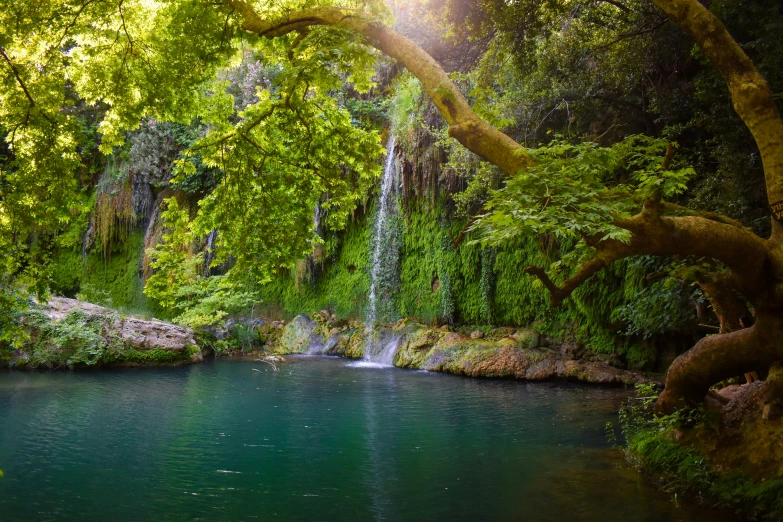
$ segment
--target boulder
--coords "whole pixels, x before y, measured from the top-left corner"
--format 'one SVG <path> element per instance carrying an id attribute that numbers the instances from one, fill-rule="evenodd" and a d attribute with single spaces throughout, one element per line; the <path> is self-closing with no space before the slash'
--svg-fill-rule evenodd
<path id="1" fill-rule="evenodd" d="M 541 334 L 534 329 L 526 328 L 522 328 L 513 333 L 510 338 L 516 341 L 517 345 L 522 348 L 531 349 L 541 346 Z"/>
<path id="2" fill-rule="evenodd" d="M 99 319 L 103 325 L 101 335 L 114 347 L 114 351 L 108 359 L 101 359 L 103 364 L 144 364 L 197 362 L 204 359 L 198 346 L 192 329 L 153 319 L 149 320 L 125 316 L 114 310 L 90 303 L 69 298 L 55 297 L 39 307 L 41 312 L 52 322 L 60 322 L 73 312 L 78 311 L 91 318 Z M 45 360 L 41 364 L 49 364 Z"/>
<path id="3" fill-rule="evenodd" d="M 277 351 L 280 353 L 307 353 L 314 344 L 322 345 L 324 341 L 318 333 L 318 323 L 304 314 L 300 314 L 283 327 L 278 343 Z"/>
<path id="4" fill-rule="evenodd" d="M 111 325 L 111 331 L 117 334 L 121 340 L 136 350 L 149 350 L 158 349 L 172 351 L 184 351 L 189 347 L 197 345 L 192 329 L 153 319 L 147 320 L 131 317 L 124 317 L 114 310 L 97 305 L 74 299 L 56 297 L 51 299 L 42 308 L 43 313 L 53 321 L 58 321 L 64 319 L 72 310 L 80 310 L 91 316 L 99 316 L 107 320 Z"/>

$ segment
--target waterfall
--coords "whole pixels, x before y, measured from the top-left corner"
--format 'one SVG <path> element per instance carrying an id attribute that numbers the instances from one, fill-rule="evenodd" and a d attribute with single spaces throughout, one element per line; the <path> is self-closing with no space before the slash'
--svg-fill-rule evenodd
<path id="1" fill-rule="evenodd" d="M 395 140 L 392 134 L 387 145 L 387 153 L 375 223 L 372 248 L 371 283 L 366 321 L 369 337 L 365 347 L 365 360 L 384 365 L 391 365 L 399 344 L 399 338 L 382 335 L 376 329 L 376 322 L 380 319 L 390 319 L 393 312 L 393 297 L 399 288 L 399 276 L 400 224 L 397 212 L 397 165 L 394 152 Z"/>
<path id="2" fill-rule="evenodd" d="M 211 275 L 211 263 L 214 258 L 215 243 L 217 236 L 217 229 L 212 229 L 208 235 L 207 238 L 204 255 L 204 272 L 206 276 Z"/>

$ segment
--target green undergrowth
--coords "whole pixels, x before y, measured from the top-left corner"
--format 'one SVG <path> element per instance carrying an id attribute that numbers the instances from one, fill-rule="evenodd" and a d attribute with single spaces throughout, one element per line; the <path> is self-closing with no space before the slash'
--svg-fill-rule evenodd
<path id="1" fill-rule="evenodd" d="M 53 294 L 71 297 L 77 296 L 83 300 L 116 309 L 124 313 L 145 317 L 167 318 L 166 311 L 158 307 L 143 294 L 144 284 L 140 269 L 143 250 L 143 230 L 136 230 L 130 234 L 124 242 L 116 242 L 109 257 L 102 256 L 98 248 L 93 248 L 85 258 L 78 249 L 60 251 L 54 259 L 51 290 Z"/>
<path id="2" fill-rule="evenodd" d="M 732 511 L 750 520 L 783 520 L 783 479 L 779 479 L 757 482 L 739 473 L 717 473 L 711 470 L 708 460 L 693 448 L 676 442 L 675 431 L 699 426 L 708 428 L 716 423 L 716 419 L 712 418 L 701 409 L 680 411 L 668 416 L 656 416 L 651 412 L 657 397 L 652 385 L 639 384 L 637 388 L 637 398 L 631 400 L 620 410 L 620 425 L 627 444 L 623 450 L 630 462 L 649 475 L 666 491 L 674 495 L 674 499 L 687 498 Z M 613 439 L 613 429 L 608 427 L 609 435 Z"/>

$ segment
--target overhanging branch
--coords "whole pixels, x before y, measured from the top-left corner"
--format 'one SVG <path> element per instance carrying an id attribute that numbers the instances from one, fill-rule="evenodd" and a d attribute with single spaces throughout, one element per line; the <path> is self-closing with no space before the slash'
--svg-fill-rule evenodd
<path id="1" fill-rule="evenodd" d="M 525 268 L 526 272 L 539 278 L 549 292 L 552 306 L 557 306 L 586 280 L 614 261 L 636 255 L 688 255 L 717 260 L 725 264 L 732 272 L 736 286 L 741 288 L 749 297 L 764 290 L 762 280 L 765 266 L 769 261 L 769 251 L 764 241 L 749 230 L 735 224 L 727 224 L 697 216 L 669 217 L 647 209 L 633 217 L 614 223 L 632 233 L 631 240 L 627 243 L 609 239 L 595 242 L 593 238 L 587 238 L 585 242 L 597 249 L 596 256 L 579 266 L 575 274 L 567 279 L 562 285 L 556 285 L 541 267 L 533 266 Z"/>
<path id="2" fill-rule="evenodd" d="M 533 162 L 522 146 L 505 134 L 485 122 L 473 111 L 465 98 L 439 64 L 419 46 L 407 38 L 355 11 L 334 7 L 316 7 L 293 11 L 278 19 L 268 20 L 261 18 L 251 5 L 242 0 L 222 0 L 243 17 L 243 29 L 267 38 L 274 38 L 296 31 L 302 31 L 311 26 L 323 25 L 342 28 L 364 36 L 367 43 L 401 63 L 420 81 L 423 87 L 449 125 L 449 134 L 474 153 L 497 166 L 508 174 L 515 174 Z"/>
<path id="3" fill-rule="evenodd" d="M 550 302 L 551 306 L 556 307 L 560 306 L 565 298 L 569 297 L 576 289 L 588 279 L 616 260 L 634 254 L 627 246 L 618 242 L 612 242 L 611 246 L 616 247 L 611 250 L 607 249 L 602 249 L 599 245 L 599 252 L 596 257 L 587 261 L 580 266 L 575 274 L 567 279 L 561 286 L 554 283 L 542 267 L 534 266 L 529 266 L 524 269 L 526 273 L 536 276 L 548 290 L 550 295 Z"/>

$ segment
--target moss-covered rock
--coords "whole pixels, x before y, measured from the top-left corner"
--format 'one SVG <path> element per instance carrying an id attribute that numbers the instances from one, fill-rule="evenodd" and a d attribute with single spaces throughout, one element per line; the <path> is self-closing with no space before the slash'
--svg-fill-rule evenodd
<path id="1" fill-rule="evenodd" d="M 398 347 L 392 362 L 399 367 L 421 369 L 478 377 L 501 377 L 536 381 L 563 379 L 602 384 L 631 384 L 647 380 L 643 374 L 619 369 L 601 361 L 575 360 L 566 352 L 540 346 L 543 338 L 535 329 L 498 328 L 491 330 L 485 338 L 476 338 L 444 328 L 432 328 L 409 319 L 400 320 L 394 325 L 380 325 L 370 331 L 358 322 L 349 325 L 335 321 L 325 311 L 311 316 L 300 315 L 286 325 L 279 340 L 272 347 L 275 353 L 324 353 L 362 359 L 369 347 L 387 346 L 394 341 Z"/>
<path id="2" fill-rule="evenodd" d="M 10 362 L 12 366 L 20 368 L 47 368 L 159 364 L 178 364 L 201 361 L 203 357 L 192 330 L 161 321 L 147 320 L 124 316 L 114 310 L 72 299 L 54 298 L 45 304 L 31 308 L 25 315 L 23 321 L 28 337 L 16 351 Z"/>
<path id="3" fill-rule="evenodd" d="M 306 353 L 310 352 L 313 347 L 324 343 L 324 341 L 319 332 L 319 326 L 316 321 L 304 314 L 300 314 L 285 325 L 274 349 L 275 353 L 287 354 Z"/>

